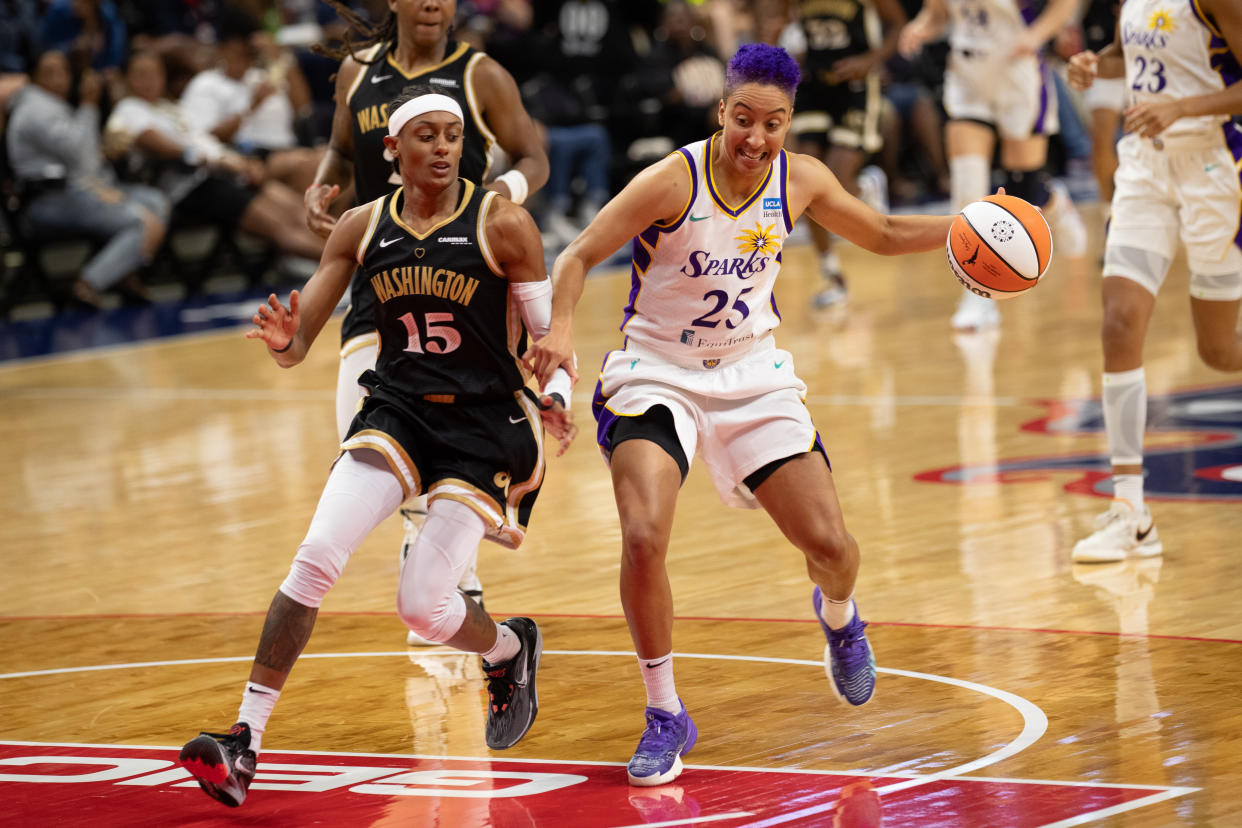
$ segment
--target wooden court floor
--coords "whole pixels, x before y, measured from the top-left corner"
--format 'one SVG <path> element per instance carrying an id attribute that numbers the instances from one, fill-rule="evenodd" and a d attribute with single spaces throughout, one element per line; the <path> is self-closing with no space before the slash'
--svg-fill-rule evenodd
<path id="1" fill-rule="evenodd" d="M 335 328 L 327 329 L 305 365 L 283 372 L 237 330 L 0 366 L 0 685 L 0 824 L 592 826 L 665 825 L 1242 825 L 1242 619 L 1237 571 L 1242 534 L 1242 376 L 1214 374 L 1197 359 L 1180 262 L 1159 301 L 1146 356 L 1152 402 L 1153 508 L 1166 547 L 1163 558 L 1093 566 L 1071 565 L 1070 549 L 1108 502 L 1091 491 L 1106 467 L 1098 417 L 1098 273 L 1093 262 L 1058 261 L 1033 294 L 1005 303 L 999 335 L 952 336 L 947 322 L 959 293 L 940 253 L 886 259 L 843 248 L 853 294 L 844 312 L 811 312 L 808 299 L 818 286 L 809 247 L 790 247 L 776 294 L 784 318 L 777 340 L 793 353 L 833 466 L 848 525 L 864 551 L 857 595 L 881 672 L 875 700 L 859 710 L 836 705 L 827 690 L 803 562 L 762 513 L 727 510 L 697 466 L 682 491 L 671 554 L 679 690 L 702 733 L 677 784 L 646 792 L 626 788 L 623 767 L 642 729 L 643 692 L 617 595 L 619 527 L 589 412 L 593 367 L 614 346 L 629 273 L 612 271 L 590 279 L 577 316 L 578 354 L 587 371 L 573 402 L 583 433 L 566 456 L 552 459 L 526 544 L 516 553 L 485 544 L 479 556 L 488 607 L 496 616 L 533 615 L 544 629 L 539 718 L 526 740 L 502 755 L 484 747 L 482 686 L 477 660 L 439 649 L 408 649 L 393 610 L 401 524 L 394 517 L 367 539 L 324 604 L 317 629 L 268 726 L 258 780 L 243 808 L 231 812 L 201 795 L 172 764 L 176 748 L 200 730 L 226 730 L 235 712 L 265 609 L 301 538 L 334 454 Z"/>

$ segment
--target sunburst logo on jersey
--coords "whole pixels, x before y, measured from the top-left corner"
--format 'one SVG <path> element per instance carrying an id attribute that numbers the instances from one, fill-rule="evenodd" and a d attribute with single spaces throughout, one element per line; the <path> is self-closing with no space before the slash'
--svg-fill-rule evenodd
<path id="1" fill-rule="evenodd" d="M 1176 25 L 1169 11 L 1163 9 L 1159 9 L 1152 14 L 1149 23 L 1149 29 L 1155 31 L 1167 33 L 1171 33 L 1175 31 Z"/>
<path id="2" fill-rule="evenodd" d="M 773 231 L 775 224 L 769 225 L 765 228 L 757 222 L 754 230 L 743 230 L 741 235 L 734 238 L 740 242 L 738 249 L 741 253 L 752 253 L 771 254 L 776 252 L 779 247 L 779 242 Z"/>

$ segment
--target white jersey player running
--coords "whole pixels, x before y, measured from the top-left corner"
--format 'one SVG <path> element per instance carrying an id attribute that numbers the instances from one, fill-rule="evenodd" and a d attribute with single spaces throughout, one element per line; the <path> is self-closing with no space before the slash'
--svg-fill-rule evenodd
<path id="1" fill-rule="evenodd" d="M 956 212 L 990 192 L 991 162 L 998 133 L 1000 143 L 1000 164 L 1005 172 L 1005 190 L 1043 209 L 1062 255 L 1083 256 L 1086 245 L 1086 230 L 1064 187 L 1050 179 L 1046 171 L 1048 136 L 1058 131 L 1056 92 L 1049 68 L 1041 61 L 1040 50 L 1073 16 L 1078 0 L 1048 0 L 1041 13 L 1033 0 L 926 0 L 919 14 L 902 30 L 898 49 L 908 57 L 920 51 L 923 45 L 946 33 L 951 47 L 945 74 L 943 103 L 949 119 L 944 130 L 949 163 L 952 209 Z M 950 323 L 961 332 L 997 326 L 1000 317 L 995 301 L 965 291 Z"/>
<path id="2" fill-rule="evenodd" d="M 1142 348 L 1157 296 L 1180 241 L 1185 244 L 1190 275 L 1190 302 L 1200 355 L 1208 366 L 1224 371 L 1242 371 L 1242 338 L 1236 330 L 1242 298 L 1242 258 L 1239 207 L 1242 202 L 1242 130 L 1230 116 L 1242 113 L 1242 5 L 1235 0 L 1126 0 L 1120 11 L 1116 40 L 1097 55 L 1088 51 L 1071 58 L 1069 81 L 1080 90 L 1090 86 L 1096 77 L 1124 77 L 1130 105 L 1125 112 L 1126 135 L 1120 143 L 1103 273 L 1103 411 L 1112 470 L 1113 500 L 1108 511 L 1097 518 L 1096 532 L 1074 545 L 1074 561 L 1097 562 L 1161 554 L 1163 547 L 1143 497 L 1142 462 L 1147 400 Z"/>
<path id="3" fill-rule="evenodd" d="M 748 43 L 730 61 L 718 117 L 723 130 L 706 141 L 687 146 L 643 171 L 617 195 L 555 261 L 553 321 L 548 335 L 531 346 L 540 379 L 571 356 L 573 308 L 581 294 L 585 273 L 631 238 L 633 246 L 633 288 L 624 314 L 625 347 L 608 355 L 595 396 L 599 442 L 609 462 L 622 531 L 621 596 L 647 692 L 646 727 L 627 769 L 631 785 L 663 785 L 682 772 L 681 756 L 692 748 L 698 731 L 677 694 L 673 680 L 672 597 L 665 563 L 678 491 L 692 458 L 701 456 L 726 503 L 762 506 L 804 557 L 814 586 L 813 606 L 827 638 L 825 664 L 833 694 L 853 705 L 865 704 L 874 690 L 874 661 L 851 596 L 859 563 L 858 545 L 846 529 L 824 449 L 802 399 L 805 390 L 788 352 L 776 348 L 771 334 L 779 322 L 772 295 L 786 235 L 800 214 L 875 253 L 898 254 L 942 248 L 950 217 L 882 215 L 847 193 L 825 165 L 811 156 L 781 151 L 790 126 L 798 66 L 782 48 Z"/>

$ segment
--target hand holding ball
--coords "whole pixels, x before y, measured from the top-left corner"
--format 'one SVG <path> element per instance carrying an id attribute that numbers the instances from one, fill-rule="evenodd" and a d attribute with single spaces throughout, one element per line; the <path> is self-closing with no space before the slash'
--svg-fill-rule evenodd
<path id="1" fill-rule="evenodd" d="M 953 221 L 946 243 L 949 264 L 955 276 L 970 291 L 981 296 L 997 300 L 1011 298 L 1033 287 L 1047 271 L 1052 251 L 1051 231 L 1041 212 L 1023 199 L 1007 195 L 992 195 L 967 205 Z"/>

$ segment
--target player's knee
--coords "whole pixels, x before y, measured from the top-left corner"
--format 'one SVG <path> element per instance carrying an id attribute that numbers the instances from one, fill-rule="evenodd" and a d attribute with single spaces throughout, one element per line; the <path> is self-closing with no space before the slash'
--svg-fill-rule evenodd
<path id="1" fill-rule="evenodd" d="M 335 564 L 336 555 L 330 554 L 323 544 L 314 540 L 309 535 L 300 547 L 287 576 L 279 590 L 302 605 L 317 608 L 341 574 L 341 567 Z"/>
<path id="2" fill-rule="evenodd" d="M 638 520 L 624 522 L 622 533 L 622 552 L 624 557 L 634 564 L 642 564 L 663 559 L 667 551 L 668 537 L 654 522 Z"/>
<path id="3" fill-rule="evenodd" d="M 834 570 L 845 565 L 852 560 L 856 543 L 843 525 L 824 524 L 815 528 L 804 536 L 798 544 L 806 556 L 809 569 L 825 569 Z"/>
<path id="4" fill-rule="evenodd" d="M 1200 357 L 1208 367 L 1221 371 L 1234 371 L 1242 369 L 1242 348 L 1239 344 L 1236 336 L 1232 336 L 1226 341 L 1214 338 L 1200 337 L 1197 341 L 1197 347 Z"/>
<path id="5" fill-rule="evenodd" d="M 397 592 L 397 614 L 406 627 L 428 641 L 441 642 L 451 637 L 457 630 L 451 627 L 454 616 L 452 603 L 461 599 L 455 589 L 448 590 L 441 593 L 435 593 L 425 590 L 404 589 Z"/>

